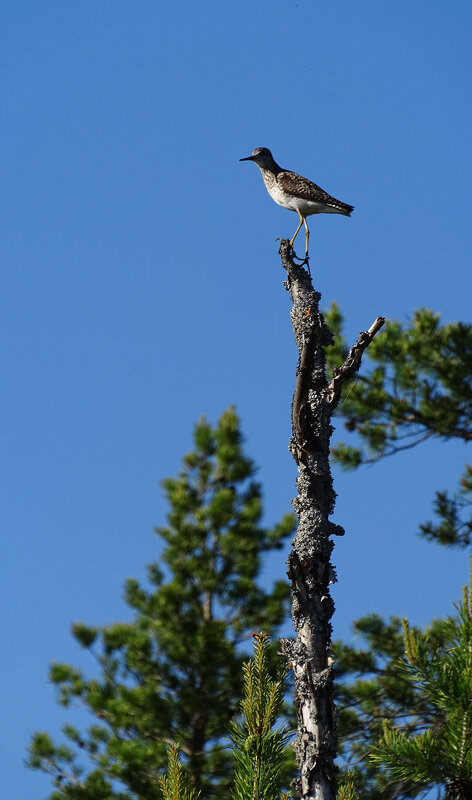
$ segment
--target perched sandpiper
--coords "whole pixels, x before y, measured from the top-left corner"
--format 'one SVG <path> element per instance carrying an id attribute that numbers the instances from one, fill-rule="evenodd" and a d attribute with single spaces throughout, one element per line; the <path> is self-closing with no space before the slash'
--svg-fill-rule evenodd
<path id="1" fill-rule="evenodd" d="M 260 169 L 267 190 L 274 201 L 281 206 L 298 213 L 300 222 L 295 233 L 290 242 L 292 248 L 295 238 L 304 222 L 306 233 L 306 253 L 304 263 L 308 264 L 308 253 L 309 231 L 305 217 L 320 213 L 331 213 L 349 216 L 355 207 L 338 200 L 331 196 L 313 182 L 296 173 L 281 168 L 275 161 L 270 150 L 264 147 L 255 148 L 250 157 L 240 159 L 240 161 L 253 161 Z"/>

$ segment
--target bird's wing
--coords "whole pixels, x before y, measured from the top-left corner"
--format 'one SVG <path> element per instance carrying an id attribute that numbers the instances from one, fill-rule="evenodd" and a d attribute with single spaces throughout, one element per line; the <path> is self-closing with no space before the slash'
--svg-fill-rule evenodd
<path id="1" fill-rule="evenodd" d="M 325 204 L 339 210 L 339 212 L 349 216 L 354 207 L 350 205 L 338 200 L 326 192 L 319 186 L 302 176 L 290 171 L 283 171 L 277 174 L 277 181 L 281 188 L 286 194 L 298 197 L 308 201 Z"/>
<path id="2" fill-rule="evenodd" d="M 320 187 L 302 176 L 290 171 L 283 171 L 277 175 L 277 181 L 284 192 L 290 195 L 300 197 L 306 200 L 310 200 L 327 204 L 331 201 L 338 202 Z"/>

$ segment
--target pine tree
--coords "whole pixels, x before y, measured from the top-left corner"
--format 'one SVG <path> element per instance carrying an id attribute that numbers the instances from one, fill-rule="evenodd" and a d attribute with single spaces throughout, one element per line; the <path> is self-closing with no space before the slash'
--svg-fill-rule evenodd
<path id="1" fill-rule="evenodd" d="M 200 793 L 195 790 L 188 772 L 183 765 L 180 756 L 180 751 L 177 746 L 173 745 L 169 748 L 168 755 L 168 759 L 167 772 L 161 776 L 160 781 L 163 796 L 163 800 L 198 800 Z"/>
<path id="2" fill-rule="evenodd" d="M 400 665 L 404 650 L 404 642 L 401 619 L 394 617 L 387 621 L 374 614 L 362 618 L 354 623 L 356 635 L 364 640 L 365 646 L 354 647 L 337 641 L 334 646 L 337 680 L 336 703 L 338 711 L 338 737 L 340 748 L 340 766 L 356 769 L 356 783 L 362 800 L 397 800 L 416 797 L 420 790 L 413 785 L 407 785 L 397 777 L 380 769 L 368 758 L 383 731 L 383 721 L 387 719 L 410 735 L 415 735 L 423 730 L 425 726 L 433 727 L 437 721 L 438 714 L 428 697 L 410 681 Z M 431 653 L 445 647 L 449 637 L 450 625 L 448 620 L 434 620 L 423 632 L 414 628 L 415 635 L 426 637 Z"/>
<path id="3" fill-rule="evenodd" d="M 224 413 L 214 429 L 204 418 L 194 428 L 194 450 L 185 456 L 179 477 L 165 479 L 162 484 L 170 507 L 167 524 L 156 530 L 165 545 L 158 562 L 148 566 L 149 586 L 145 588 L 132 578 L 126 582 L 125 599 L 135 618 L 130 622 L 98 627 L 77 624 L 72 628 L 76 640 L 94 656 L 99 676 L 90 678 L 71 665 L 52 664 L 49 676 L 58 689 L 59 702 L 67 707 L 76 701 L 90 711 L 92 722 L 85 732 L 69 724 L 63 727 L 66 743 L 56 744 L 47 732 L 36 733 L 30 747 L 29 766 L 49 773 L 56 788 L 50 799 L 79 798 L 86 800 L 152 800 L 163 797 L 160 775 L 165 766 L 167 747 L 173 742 L 181 749 L 195 789 L 203 797 L 224 797 L 231 775 L 230 755 L 222 739 L 237 708 L 242 687 L 241 669 L 244 658 L 244 644 L 252 631 L 262 628 L 275 633 L 287 615 L 289 588 L 283 580 L 275 581 L 271 590 L 265 591 L 258 582 L 264 555 L 280 547 L 294 529 L 293 515 L 287 514 L 272 528 L 262 527 L 261 486 L 254 481 L 254 464 L 243 452 L 239 421 L 232 407 Z"/>
<path id="4" fill-rule="evenodd" d="M 271 668 L 272 656 L 269 635 L 262 632 L 253 635 L 254 657 L 243 665 L 243 691 L 239 717 L 230 723 L 230 734 L 234 764 L 234 778 L 230 795 L 233 800 L 288 800 L 288 795 L 283 791 L 284 779 L 284 764 L 287 753 L 286 744 L 292 734 L 284 722 L 279 724 L 283 709 L 283 702 L 285 690 L 286 666 L 280 663 L 275 677 Z M 167 773 L 160 778 L 165 800 L 198 800 L 198 796 L 193 789 L 189 774 L 182 763 L 178 748 L 172 744 L 169 753 Z"/>
<path id="5" fill-rule="evenodd" d="M 334 458 L 346 468 L 354 468 L 364 463 L 371 463 L 434 438 L 446 441 L 453 439 L 467 443 L 472 441 L 472 325 L 460 322 L 441 324 L 439 314 L 427 309 L 419 309 L 407 325 L 391 320 L 368 349 L 367 354 L 371 364 L 346 388 L 337 412 L 345 421 L 345 430 L 357 436 L 354 445 L 338 444 L 333 450 Z M 424 538 L 446 545 L 467 546 L 472 542 L 472 468 L 466 465 L 457 490 L 453 493 L 439 490 L 434 500 L 435 522 L 428 521 L 419 527 Z M 343 316 L 334 304 L 326 315 L 329 326 L 336 333 L 336 342 L 327 352 L 328 363 L 335 368 L 343 361 L 348 348 L 343 336 Z"/>
<path id="6" fill-rule="evenodd" d="M 446 640 L 440 648 L 432 647 L 427 634 L 419 635 L 412 631 L 404 619 L 405 658 L 398 666 L 415 692 L 428 702 L 434 713 L 433 719 L 414 735 L 390 724 L 389 720 L 384 720 L 383 735 L 371 756 L 373 762 L 402 782 L 406 787 L 410 786 L 417 790 L 424 790 L 438 787 L 446 790 L 446 796 L 454 800 L 469 800 L 472 796 L 472 599 L 470 587 L 464 587 L 462 603 L 457 606 L 457 615 L 449 620 Z"/>
<path id="7" fill-rule="evenodd" d="M 241 704 L 242 720 L 232 722 L 230 730 L 235 768 L 232 795 L 233 800 L 281 800 L 284 783 L 284 763 L 287 755 L 286 744 L 290 737 L 290 729 L 284 724 L 277 725 L 282 714 L 285 688 L 286 667 L 280 668 L 275 678 L 271 676 L 268 634 L 261 633 L 254 635 L 254 657 L 243 666 L 244 684 Z"/>
<path id="8" fill-rule="evenodd" d="M 345 421 L 345 430 L 354 436 L 354 444 L 338 444 L 333 450 L 334 459 L 346 468 L 355 468 L 416 446 L 429 439 L 472 441 L 472 326 L 463 323 L 441 324 L 440 316 L 429 310 L 419 309 L 408 324 L 390 321 L 368 349 L 368 366 L 345 390 L 337 412 Z M 339 734 L 344 756 L 351 763 L 358 763 L 369 751 L 381 731 L 381 718 L 386 716 L 395 725 L 402 724 L 405 731 L 413 734 L 432 722 L 435 712 L 426 697 L 415 691 L 396 667 L 402 650 L 401 622 L 397 618 L 386 622 L 374 614 L 356 621 L 355 628 L 366 640 L 366 647 L 358 649 L 337 643 Z M 435 520 L 420 525 L 420 535 L 441 545 L 463 547 L 470 545 L 472 530 L 472 470 L 467 464 L 457 492 L 437 491 L 434 502 Z M 414 785 L 405 786 L 394 776 L 376 770 L 364 760 L 360 767 L 362 795 L 373 799 L 382 798 L 413 797 L 420 791 Z M 341 363 L 347 350 L 343 335 L 343 316 L 334 304 L 326 317 L 336 334 L 335 344 L 327 351 L 327 362 L 334 368 Z M 436 620 L 425 630 L 430 647 L 442 647 L 447 639 L 448 621 Z"/>

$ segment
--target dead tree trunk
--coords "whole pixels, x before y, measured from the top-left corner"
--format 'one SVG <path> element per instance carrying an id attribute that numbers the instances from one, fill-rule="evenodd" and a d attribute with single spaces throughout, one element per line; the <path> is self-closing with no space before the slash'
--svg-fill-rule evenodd
<path id="1" fill-rule="evenodd" d="M 287 272 L 287 287 L 292 299 L 291 319 L 299 354 L 296 382 L 292 405 L 292 433 L 290 449 L 298 467 L 297 496 L 292 502 L 298 517 L 297 531 L 287 563 L 292 593 L 292 616 L 297 638 L 282 640 L 282 652 L 287 658 L 294 675 L 298 721 L 295 750 L 300 772 L 297 789 L 302 800 L 336 800 L 335 758 L 336 754 L 335 717 L 333 698 L 333 670 L 330 649 L 332 629 L 330 620 L 334 611 L 334 604 L 328 587 L 337 579 L 330 558 L 334 546 L 331 536 L 345 534 L 343 529 L 328 520 L 334 509 L 335 498 L 329 460 L 330 438 L 332 433 L 331 418 L 339 399 L 343 383 L 359 369 L 363 352 L 385 321 L 379 316 L 367 332 L 361 333 L 342 367 L 336 370 L 329 383 L 326 374 L 325 347 L 332 342 L 332 336 L 319 310 L 320 295 L 313 287 L 311 278 L 303 267 L 295 263 L 289 241 L 281 240 L 280 252 L 283 265 Z"/>

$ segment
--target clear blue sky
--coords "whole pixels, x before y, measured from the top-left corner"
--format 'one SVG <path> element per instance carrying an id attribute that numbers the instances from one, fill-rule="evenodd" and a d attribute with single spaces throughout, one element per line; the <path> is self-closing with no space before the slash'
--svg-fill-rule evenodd
<path id="1" fill-rule="evenodd" d="M 107 623 L 125 617 L 120 589 L 126 576 L 144 576 L 144 565 L 156 558 L 158 543 L 151 531 L 166 515 L 157 481 L 177 470 L 196 419 L 204 412 L 212 421 L 234 402 L 266 492 L 267 523 L 289 510 L 296 470 L 287 448 L 296 357 L 275 237 L 292 235 L 298 219 L 269 200 L 256 166 L 238 161 L 257 146 L 269 146 L 281 165 L 299 171 L 356 208 L 352 218 L 322 216 L 311 220 L 312 269 L 325 306 L 335 299 L 346 313 L 351 341 L 380 314 L 404 319 L 421 304 L 442 312 L 445 321 L 471 319 L 471 4 L 416 2 L 319 3 L 312 0 L 232 2 L 41 2 L 4 0 L 0 12 L 2 203 L 1 337 L 2 408 L 1 424 L 2 602 L 2 797 L 35 800 L 47 794 L 49 781 L 23 767 L 24 751 L 33 728 L 55 730 L 64 719 L 47 682 L 47 665 L 53 659 L 88 665 L 68 633 L 71 622 Z M 346 538 L 336 541 L 334 560 L 339 571 L 335 636 L 348 636 L 352 619 L 370 611 L 405 614 L 418 624 L 449 611 L 468 575 L 468 555 L 446 551 L 415 538 L 418 524 L 430 516 L 434 489 L 455 486 L 467 456 L 463 446 L 434 443 L 354 474 L 336 474 L 336 521 L 346 527 Z M 282 558 L 269 565 L 273 575 L 285 572 Z"/>

